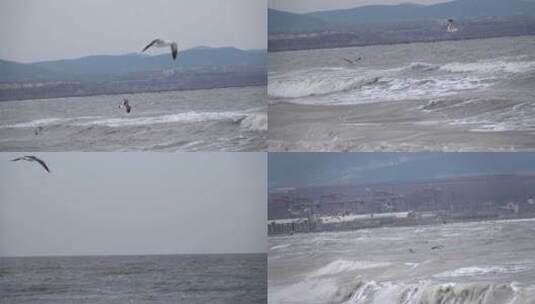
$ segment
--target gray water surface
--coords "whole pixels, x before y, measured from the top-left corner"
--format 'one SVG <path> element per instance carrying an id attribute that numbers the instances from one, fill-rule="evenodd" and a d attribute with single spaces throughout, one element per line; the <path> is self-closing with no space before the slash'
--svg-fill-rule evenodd
<path id="1" fill-rule="evenodd" d="M 530 36 L 471 40 L 312 50 L 275 53 L 270 54 L 268 85 L 271 106 L 269 114 L 270 130 L 270 150 L 374 151 L 381 150 L 409 151 L 514 150 L 535 150 L 535 38 Z M 347 64 L 342 58 L 359 58 L 363 58 L 355 64 Z"/>
<path id="2" fill-rule="evenodd" d="M 268 267 L 268 303 L 342 303 L 363 304 L 382 303 L 419 304 L 427 303 L 458 304 L 505 304 L 535 303 L 535 219 L 446 224 L 433 226 L 370 229 L 347 232 L 313 233 L 269 238 Z"/>
<path id="3" fill-rule="evenodd" d="M 0 151 L 265 151 L 267 127 L 265 87 L 243 87 L 205 90 L 95 96 L 0 102 Z M 123 97 L 128 99 L 133 108 L 130 114 L 117 107 L 122 103 Z"/>
<path id="4" fill-rule="evenodd" d="M 107 256 L 77 257 L 52 257 L 0 258 L 0 303 L 7 303 L 204 303 L 244 303 L 266 303 L 266 254 L 217 255 Z"/>

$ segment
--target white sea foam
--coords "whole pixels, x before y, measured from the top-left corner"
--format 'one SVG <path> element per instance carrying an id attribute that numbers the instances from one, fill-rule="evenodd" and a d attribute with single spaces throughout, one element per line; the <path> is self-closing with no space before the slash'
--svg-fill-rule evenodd
<path id="1" fill-rule="evenodd" d="M 392 264 L 388 262 L 355 261 L 341 260 L 336 260 L 321 268 L 313 272 L 308 276 L 315 277 L 327 275 L 331 275 L 346 272 L 375 268 L 386 267 Z"/>
<path id="2" fill-rule="evenodd" d="M 61 124 L 59 123 L 68 121 L 68 119 L 56 118 L 48 118 L 46 119 L 41 119 L 25 122 L 1 126 L 4 128 L 33 128 L 41 126 L 46 126 L 56 124 Z"/>
<path id="3" fill-rule="evenodd" d="M 77 124 L 81 126 L 100 125 L 111 127 L 123 127 L 173 123 L 190 123 L 217 120 L 223 120 L 238 121 L 245 118 L 247 115 L 236 112 L 185 112 L 181 113 L 164 115 L 140 117 L 124 118 L 115 118 L 96 120 Z"/>
<path id="4" fill-rule="evenodd" d="M 270 293 L 268 299 L 268 303 L 333 303 L 356 304 L 380 304 L 391 303 L 410 304 L 431 303 L 454 304 L 469 304 L 522 303 L 522 289 L 514 282 L 510 284 L 460 283 L 441 283 L 437 284 L 427 280 L 423 280 L 410 283 L 405 283 L 386 281 L 382 282 L 372 281 L 357 281 L 344 282 L 329 278 L 309 279 L 284 287 L 270 287 Z"/>
<path id="5" fill-rule="evenodd" d="M 468 277 L 475 276 L 493 275 L 498 274 L 517 273 L 529 270 L 530 268 L 524 265 L 507 265 L 503 266 L 480 266 L 464 267 L 460 268 L 450 271 L 443 272 L 434 276 L 440 278 Z"/>
<path id="6" fill-rule="evenodd" d="M 445 71 L 457 73 L 470 72 L 489 74 L 506 73 L 524 73 L 535 69 L 535 61 L 513 61 L 491 60 L 484 60 L 486 61 L 470 62 L 454 62 L 443 65 L 440 69 Z"/>
<path id="7" fill-rule="evenodd" d="M 338 71 L 334 74 L 306 71 L 301 76 L 294 73 L 273 77 L 268 84 L 268 93 L 272 98 L 271 103 L 280 102 L 280 99 L 289 99 L 290 102 L 299 104 L 338 105 L 345 105 L 386 101 L 398 101 L 412 99 L 423 99 L 442 97 L 454 95 L 460 92 L 487 88 L 493 85 L 495 76 L 478 76 L 474 75 L 460 77 L 453 75 L 431 75 L 423 78 L 417 75 L 412 76 L 402 72 L 386 71 L 366 71 L 344 70 L 343 72 Z"/>
<path id="8" fill-rule="evenodd" d="M 244 129 L 250 131 L 267 131 L 268 125 L 268 120 L 267 113 L 252 113 L 247 115 L 247 117 L 242 120 L 240 125 Z"/>
<path id="9" fill-rule="evenodd" d="M 268 85 L 268 95 L 277 98 L 296 98 L 310 96 L 318 96 L 341 92 L 354 90 L 365 86 L 374 84 L 379 80 L 378 76 L 370 75 L 370 73 L 364 74 L 360 74 L 354 70 L 345 70 L 320 69 L 316 70 L 308 70 L 301 73 L 288 73 L 290 74 L 270 78 Z"/>
<path id="10" fill-rule="evenodd" d="M 270 250 L 276 250 L 290 247 L 292 245 L 290 244 L 280 244 L 282 245 L 277 245 L 270 248 Z"/>

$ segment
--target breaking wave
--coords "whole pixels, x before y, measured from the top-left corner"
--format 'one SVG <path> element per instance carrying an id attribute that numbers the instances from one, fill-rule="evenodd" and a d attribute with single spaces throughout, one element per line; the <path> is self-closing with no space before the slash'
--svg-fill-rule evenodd
<path id="1" fill-rule="evenodd" d="M 379 81 L 380 77 L 375 76 L 363 77 L 357 77 L 348 70 L 333 70 L 335 71 L 329 70 L 308 71 L 301 75 L 289 75 L 289 77 L 275 77 L 269 80 L 268 89 L 268 95 L 277 98 L 297 98 L 301 97 L 326 95 L 339 92 L 343 92 L 358 89 L 364 86 L 371 85 Z"/>
<path id="2" fill-rule="evenodd" d="M 383 304 L 388 303 L 411 304 L 437 303 L 446 304 L 477 304 L 518 303 L 527 303 L 526 298 L 531 296 L 525 294 L 531 291 L 532 287 L 522 287 L 516 282 L 508 284 L 476 283 L 438 283 L 424 280 L 412 283 L 380 282 L 370 281 L 338 282 L 332 279 L 311 279 L 280 289 L 275 289 L 270 298 L 270 303 L 333 303 L 356 304 Z"/>
<path id="3" fill-rule="evenodd" d="M 98 120 L 78 124 L 82 126 L 101 125 L 111 127 L 123 127 L 173 123 L 190 123 L 217 120 L 228 120 L 237 122 L 245 118 L 246 115 L 234 112 L 187 112 L 183 113 L 165 115 L 144 117 L 124 118 L 114 118 Z"/>
<path id="4" fill-rule="evenodd" d="M 440 278 L 470 277 L 475 276 L 502 274 L 517 273 L 525 271 L 531 269 L 525 266 L 519 265 L 509 265 L 507 266 L 483 266 L 465 267 L 456 269 L 452 271 L 448 271 L 435 275 L 435 277 Z"/>
<path id="5" fill-rule="evenodd" d="M 101 116 L 88 116 L 68 118 L 55 118 L 41 119 L 0 126 L 3 128 L 29 128 L 59 126 L 66 126 L 89 127 L 93 126 L 122 127 L 141 126 L 148 125 L 172 123 L 192 123 L 210 121 L 227 121 L 238 124 L 242 129 L 250 131 L 260 131 L 267 130 L 267 114 L 260 112 L 251 113 L 243 112 L 186 112 L 182 113 L 154 116 L 131 117 L 117 118 L 104 118 Z"/>
<path id="6" fill-rule="evenodd" d="M 267 131 L 268 125 L 268 120 L 267 113 L 253 113 L 248 115 L 241 121 L 240 125 L 244 130 L 251 131 Z"/>
<path id="7" fill-rule="evenodd" d="M 488 74 L 507 73 L 523 73 L 528 72 L 535 69 L 535 61 L 513 61 L 491 60 L 484 60 L 486 61 L 470 62 L 452 62 L 444 65 L 440 67 L 440 70 L 456 73 L 462 73 L 471 72 Z"/>
<path id="8" fill-rule="evenodd" d="M 481 89 L 486 89 L 513 75 L 535 71 L 535 61 L 508 61 L 501 58 L 491 60 L 472 62 L 453 62 L 442 64 L 438 64 L 423 62 L 414 62 L 397 68 L 387 69 L 353 68 L 319 68 L 281 74 L 273 74 L 269 76 L 268 89 L 268 95 L 272 98 L 271 103 L 281 102 L 282 98 L 288 102 L 302 104 L 329 104 L 333 105 L 352 104 L 386 101 L 396 101 L 410 99 L 424 99 L 450 96 L 463 92 Z"/>
<path id="9" fill-rule="evenodd" d="M 313 272 L 310 276 L 315 277 L 340 273 L 345 272 L 374 268 L 386 267 L 390 265 L 390 263 L 384 262 L 357 261 L 356 261 L 336 260 L 321 268 Z"/>

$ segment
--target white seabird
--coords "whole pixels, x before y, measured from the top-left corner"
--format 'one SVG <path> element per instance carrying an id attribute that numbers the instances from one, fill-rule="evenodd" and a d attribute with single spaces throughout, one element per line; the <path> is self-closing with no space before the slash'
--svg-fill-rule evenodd
<path id="1" fill-rule="evenodd" d="M 27 155 L 25 156 L 16 158 L 11 160 L 12 161 L 16 161 L 23 160 L 31 162 L 38 162 L 49 174 L 50 172 L 50 171 L 48 167 L 44 161 L 32 155 Z"/>
<path id="2" fill-rule="evenodd" d="M 149 43 L 141 52 L 145 52 L 148 48 L 153 47 L 157 47 L 159 48 L 166 47 L 170 46 L 173 59 L 174 60 L 176 59 L 177 55 L 177 46 L 176 42 L 168 40 L 163 40 L 158 38 Z"/>
<path id="3" fill-rule="evenodd" d="M 459 31 L 459 29 L 455 26 L 454 21 L 453 19 L 448 19 L 447 32 L 450 32 L 451 33 Z"/>

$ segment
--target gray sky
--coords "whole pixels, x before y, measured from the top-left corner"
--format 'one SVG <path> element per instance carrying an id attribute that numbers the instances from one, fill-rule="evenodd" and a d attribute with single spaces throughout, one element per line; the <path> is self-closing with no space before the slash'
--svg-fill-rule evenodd
<path id="1" fill-rule="evenodd" d="M 0 59 L 24 62 L 81 57 L 86 55 L 119 54 L 138 52 L 149 42 L 155 38 L 176 40 L 181 50 L 197 46 L 208 46 L 213 47 L 232 46 L 244 49 L 253 49 L 266 48 L 267 18 L 265 0 L 197 0 L 193 1 L 161 0 L 75 0 L 1 0 L 0 5 L 0 40 L 2 44 L 0 51 Z"/>
<path id="2" fill-rule="evenodd" d="M 0 256 L 128 254 L 219 253 L 266 252 L 267 167 L 265 153 L 124 153 L 40 153 L 34 154 L 47 162 L 53 173 L 48 174 L 36 163 L 8 161 L 22 153 L 0 153 Z"/>
<path id="3" fill-rule="evenodd" d="M 383 5 L 407 3 L 428 4 L 433 4 L 450 1 L 452 0 L 335 0 L 337 1 L 329 0 L 268 0 L 270 8 L 286 11 L 299 13 L 303 13 L 317 11 L 351 8 L 368 5 Z"/>

